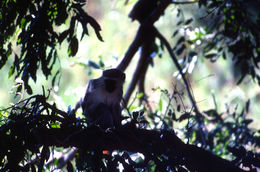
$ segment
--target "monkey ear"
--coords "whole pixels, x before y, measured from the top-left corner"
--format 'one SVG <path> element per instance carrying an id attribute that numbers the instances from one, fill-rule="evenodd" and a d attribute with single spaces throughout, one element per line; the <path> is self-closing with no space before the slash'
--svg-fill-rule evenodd
<path id="1" fill-rule="evenodd" d="M 126 77 L 125 73 L 123 73 L 122 78 L 122 79 L 124 82 Z"/>

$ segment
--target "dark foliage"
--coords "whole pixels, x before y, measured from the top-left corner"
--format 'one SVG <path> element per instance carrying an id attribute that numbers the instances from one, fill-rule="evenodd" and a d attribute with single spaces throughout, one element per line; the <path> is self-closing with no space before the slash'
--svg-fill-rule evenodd
<path id="1" fill-rule="evenodd" d="M 98 23 L 81 8 L 84 6 L 86 0 L 68 1 L 59 0 L 55 1 L 48 0 L 22 1 L 9 0 L 11 1 L 1 1 L 0 5 L 0 32 L 1 36 L 0 43 L 0 69 L 4 66 L 8 59 L 12 55 L 15 57 L 14 62 L 9 71 L 9 78 L 15 73 L 15 78 L 20 77 L 24 82 L 26 90 L 29 94 L 32 94 L 32 90 L 28 82 L 31 77 L 36 83 L 37 77 L 37 71 L 40 66 L 43 73 L 47 79 L 51 76 L 53 67 L 58 58 L 57 53 L 57 45 L 62 43 L 65 39 L 69 42 L 68 53 L 69 56 L 75 56 L 78 50 L 78 39 L 76 33 L 76 29 L 80 23 L 83 29 L 81 39 L 88 34 L 87 23 L 95 30 L 98 39 L 102 41 L 102 37 L 99 33 L 101 29 Z M 16 44 L 21 50 L 18 54 L 14 53 L 11 39 L 16 39 Z M 57 32 L 58 27 L 66 22 L 70 22 L 69 28 L 63 31 Z M 60 71 L 56 71 L 54 76 L 52 74 L 52 84 L 54 84 Z M 21 87 L 17 90 L 20 91 Z"/>
<path id="2" fill-rule="evenodd" d="M 195 45 L 198 40 L 201 41 L 201 47 L 203 51 L 201 55 L 214 62 L 220 57 L 227 58 L 231 58 L 234 64 L 234 74 L 237 79 L 238 84 L 242 82 L 245 77 L 249 75 L 255 81 L 260 85 L 259 65 L 260 61 L 260 36 L 259 32 L 260 26 L 260 13 L 258 9 L 260 8 L 260 0 L 214 0 L 210 1 L 201 0 L 198 3 L 202 10 L 207 10 L 204 16 L 198 19 L 198 21 L 204 28 L 206 33 L 197 33 L 197 38 L 183 42 L 182 46 L 175 44 L 179 47 L 174 47 L 174 49 L 179 56 L 187 47 L 183 45 L 189 45 L 188 47 Z M 177 25 L 178 26 L 183 25 L 183 23 L 190 23 L 189 19 L 185 22 L 182 16 L 178 12 L 177 17 L 181 18 Z M 176 30 L 173 35 L 174 36 L 178 35 L 178 30 Z"/>
<path id="3" fill-rule="evenodd" d="M 167 122 L 174 121 L 170 119 L 164 120 L 165 126 L 165 130 L 146 130 L 139 127 L 143 125 L 139 121 L 142 117 L 143 112 L 134 112 L 132 121 L 115 130 L 105 131 L 98 127 L 94 126 L 87 126 L 84 120 L 75 118 L 73 114 L 64 112 L 58 109 L 53 105 L 49 104 L 45 96 L 36 95 L 8 109 L 2 111 L 2 113 L 8 112 L 9 116 L 1 120 L 5 122 L 1 126 L 0 130 L 1 148 L 0 156 L 1 160 L 0 169 L 4 171 L 15 171 L 39 169 L 46 168 L 46 162 L 49 160 L 51 152 L 51 146 L 62 147 L 70 147 L 75 146 L 80 148 L 76 154 L 76 166 L 74 167 L 69 160 L 64 162 L 68 170 L 75 168 L 82 171 L 83 169 L 116 171 L 121 163 L 126 171 L 133 171 L 138 169 L 149 170 L 153 168 L 160 171 L 171 170 L 179 171 L 183 170 L 212 171 L 228 171 L 232 170 L 239 171 L 243 171 L 236 167 L 241 164 L 252 169 L 253 166 L 259 167 L 260 160 L 259 155 L 246 150 L 240 146 L 241 140 L 233 140 L 234 144 L 227 149 L 237 158 L 232 162 L 226 161 L 198 147 L 184 143 L 175 135 L 174 131 L 167 126 Z M 235 122 L 239 117 L 233 116 L 234 122 L 230 122 L 227 126 L 232 126 L 232 133 L 241 135 L 243 139 L 249 141 L 253 144 L 259 145 L 259 139 L 247 128 L 248 122 L 242 121 L 241 124 Z M 220 144 L 218 141 L 225 144 L 221 139 L 228 141 L 233 139 L 220 135 L 216 133 L 209 134 L 208 138 L 213 137 L 217 142 L 204 141 L 199 137 L 192 138 L 194 143 L 203 145 L 203 147 L 215 147 Z M 227 123 L 220 122 L 213 131 L 228 133 L 230 129 L 225 127 Z M 139 152 L 143 154 L 145 158 L 140 158 L 133 161 L 131 152 Z M 200 131 L 193 129 L 187 131 L 205 135 L 205 131 L 200 126 L 196 126 Z M 114 154 L 108 153 L 104 153 L 104 150 L 117 150 L 120 152 Z M 209 116 L 214 117 L 219 114 L 212 115 L 217 112 L 213 110 L 207 113 Z M 220 117 L 219 120 L 225 120 Z M 204 121 L 208 121 L 205 117 Z"/>
<path id="4" fill-rule="evenodd" d="M 185 169 L 194 170 L 205 171 L 213 168 L 213 166 L 205 166 L 197 162 L 196 156 L 200 156 L 202 161 L 210 156 L 212 159 L 207 160 L 209 164 L 214 164 L 215 170 L 226 169 L 238 169 L 229 162 L 214 156 L 200 148 L 185 144 L 176 137 L 173 131 L 167 130 L 147 130 L 135 127 L 139 125 L 138 118 L 144 113 L 133 113 L 134 119 L 129 123 L 117 129 L 108 132 L 94 126 L 87 127 L 84 120 L 76 119 L 72 114 L 61 111 L 53 105 L 47 103 L 45 96 L 36 95 L 2 112 L 8 112 L 10 117 L 3 119 L 5 124 L 1 125 L 0 135 L 1 141 L 1 152 L 0 156 L 1 160 L 0 168 L 5 171 L 33 170 L 34 168 L 41 169 L 47 164 L 44 163 L 50 159 L 50 146 L 65 147 L 70 147 L 75 146 L 81 149 L 76 156 L 76 167 L 78 170 L 89 169 L 96 170 L 100 169 L 107 170 L 116 170 L 121 163 L 125 170 L 144 169 L 148 170 L 153 165 L 158 171 L 173 170 L 180 171 Z M 259 165 L 258 155 L 241 148 L 238 149 L 230 147 L 230 151 L 238 158 L 234 162 L 235 166 L 243 163 L 244 166 Z M 145 159 L 140 159 L 136 162 L 130 158 L 131 152 L 139 152 L 145 154 Z M 241 130 L 241 134 L 252 138 L 251 142 L 255 144 L 253 133 L 247 130 Z M 122 154 L 104 154 L 101 150 L 114 150 L 116 149 L 122 151 Z M 66 161 L 67 169 L 73 168 L 71 161 Z M 214 134 L 215 139 L 222 139 L 220 135 Z M 195 138 L 197 143 L 204 143 L 199 138 Z M 241 127 L 232 122 L 233 128 Z M 211 146 L 216 146 L 213 142 Z M 235 143 L 239 144 L 240 140 Z M 191 155 L 190 151 L 194 152 Z"/>

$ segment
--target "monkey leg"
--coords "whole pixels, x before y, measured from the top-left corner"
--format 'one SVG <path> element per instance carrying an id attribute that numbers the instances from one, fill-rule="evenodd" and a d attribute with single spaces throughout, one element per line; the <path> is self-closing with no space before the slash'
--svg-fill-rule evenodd
<path id="1" fill-rule="evenodd" d="M 95 109 L 92 110 L 91 118 L 92 124 L 97 125 L 104 129 L 115 127 L 114 126 L 113 116 L 112 113 L 110 109 L 106 104 L 102 103 L 101 103 L 97 105 Z"/>

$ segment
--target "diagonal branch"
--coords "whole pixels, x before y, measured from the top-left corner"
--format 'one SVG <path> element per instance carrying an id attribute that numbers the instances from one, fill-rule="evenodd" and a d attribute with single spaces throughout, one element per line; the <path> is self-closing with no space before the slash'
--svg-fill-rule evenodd
<path id="1" fill-rule="evenodd" d="M 147 52 L 147 48 L 144 44 L 142 47 L 142 51 L 140 57 L 140 58 L 137 65 L 131 81 L 124 96 L 124 106 L 127 107 L 128 102 L 133 91 L 134 91 L 135 87 L 140 79 L 141 75 L 145 72 L 145 67 L 149 62 L 149 53 Z"/>

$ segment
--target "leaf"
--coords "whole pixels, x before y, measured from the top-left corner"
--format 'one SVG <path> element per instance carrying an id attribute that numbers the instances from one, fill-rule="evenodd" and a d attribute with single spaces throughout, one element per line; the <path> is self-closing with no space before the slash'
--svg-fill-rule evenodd
<path id="1" fill-rule="evenodd" d="M 253 120 L 251 119 L 246 119 L 244 120 L 243 121 L 243 122 L 246 126 L 253 122 Z"/>
<path id="2" fill-rule="evenodd" d="M 197 54 L 198 53 L 194 51 L 190 51 L 189 54 L 190 57 L 196 56 Z"/>
<path id="3" fill-rule="evenodd" d="M 176 44 L 178 44 L 176 45 L 180 44 L 185 41 L 185 37 L 183 36 L 179 38 Z"/>
<path id="4" fill-rule="evenodd" d="M 137 120 L 137 119 L 139 116 L 139 112 L 135 111 L 134 113 L 133 111 L 133 119 L 136 120 Z"/>
<path id="5" fill-rule="evenodd" d="M 174 37 L 178 34 L 179 30 L 177 30 L 173 33 L 172 37 Z"/>
<path id="6" fill-rule="evenodd" d="M 56 81 L 56 79 L 59 73 L 60 73 L 59 69 L 55 74 L 53 78 L 52 79 L 52 83 L 51 81 L 52 85 L 53 86 L 54 86 Z"/>
<path id="7" fill-rule="evenodd" d="M 224 59 L 227 59 L 226 54 L 226 52 L 224 50 L 222 54 Z"/>
<path id="8" fill-rule="evenodd" d="M 2 51 L 1 53 L 0 65 L 0 69 L 6 64 L 7 60 L 6 54 L 2 54 Z"/>
<path id="9" fill-rule="evenodd" d="M 58 38 L 58 42 L 61 44 L 68 35 L 69 34 L 69 30 L 66 30 L 64 31 L 60 34 Z"/>
<path id="10" fill-rule="evenodd" d="M 70 43 L 69 51 L 68 52 L 69 56 L 75 56 L 78 50 L 78 41 L 76 37 L 77 36 L 73 36 Z"/>
<path id="11" fill-rule="evenodd" d="M 23 29 L 25 26 L 26 22 L 26 18 L 22 18 L 20 23 L 20 27 Z"/>
<path id="12" fill-rule="evenodd" d="M 56 122 L 51 122 L 50 127 L 53 128 L 60 128 L 60 124 L 59 124 Z"/>
<path id="13" fill-rule="evenodd" d="M 88 17 L 88 23 L 94 28 L 96 35 L 97 36 L 99 40 L 103 42 L 103 39 L 100 33 L 101 29 L 100 25 L 99 25 L 93 17 L 89 16 Z"/>
<path id="14" fill-rule="evenodd" d="M 182 12 L 180 8 L 178 8 L 177 11 L 177 17 L 179 17 L 181 13 Z"/>
<path id="15" fill-rule="evenodd" d="M 163 104 L 162 99 L 160 99 L 159 104 L 158 110 L 161 111 L 162 111 Z"/>
<path id="16" fill-rule="evenodd" d="M 208 43 L 204 49 L 203 50 L 204 53 L 208 52 L 214 48 L 215 48 L 216 44 L 214 43 L 210 43 L 212 42 Z"/>
<path id="17" fill-rule="evenodd" d="M 55 24 L 58 26 L 59 26 L 64 23 L 68 16 L 68 14 L 66 10 L 66 4 L 63 4 L 59 3 L 59 4 L 63 5 L 59 7 L 61 8 L 59 8 L 57 16 L 55 20 Z"/>
<path id="18" fill-rule="evenodd" d="M 28 94 L 31 95 L 32 94 L 32 90 L 30 86 L 27 84 L 25 84 L 25 87 Z M 20 88 L 22 88 L 21 86 Z"/>
<path id="19" fill-rule="evenodd" d="M 16 64 L 13 64 L 10 69 L 9 71 L 8 78 L 9 78 L 13 75 L 15 70 L 15 66 L 14 65 Z"/>
<path id="20" fill-rule="evenodd" d="M 143 110 L 139 112 L 139 116 L 142 117 L 144 115 L 144 111 Z"/>
<path id="21" fill-rule="evenodd" d="M 175 112 L 172 112 L 171 115 L 172 115 L 172 119 L 176 121 L 177 120 Z"/>
<path id="22" fill-rule="evenodd" d="M 249 99 L 246 103 L 246 109 L 245 107 L 247 114 L 249 111 L 250 101 Z"/>
<path id="23" fill-rule="evenodd" d="M 180 121 L 180 122 L 184 120 L 189 118 L 190 117 L 190 113 L 187 113 L 187 112 L 183 114 L 179 117 L 178 121 Z"/>
<path id="24" fill-rule="evenodd" d="M 242 82 L 246 75 L 247 74 L 242 74 L 242 75 L 239 80 L 238 80 L 236 84 L 238 85 Z"/>
<path id="25" fill-rule="evenodd" d="M 194 20 L 192 18 L 191 17 L 190 19 L 186 20 L 187 21 L 183 24 L 188 25 Z"/>
<path id="26" fill-rule="evenodd" d="M 205 58 L 209 59 L 217 56 L 217 54 L 215 53 L 211 53 L 206 55 L 205 54 Z"/>
<path id="27" fill-rule="evenodd" d="M 98 60 L 99 67 L 104 68 L 105 66 L 104 62 L 103 61 L 102 56 L 100 56 L 99 55 Z"/>
<path id="28" fill-rule="evenodd" d="M 176 25 L 178 26 L 182 24 L 184 22 L 182 21 L 178 21 Z"/>
<path id="29" fill-rule="evenodd" d="M 99 65 L 93 61 L 91 60 L 88 61 L 88 66 L 93 67 L 95 69 L 100 69 Z"/>
<path id="30" fill-rule="evenodd" d="M 176 50 L 176 54 L 179 55 L 183 52 L 186 47 L 183 43 L 183 45 L 181 47 Z"/>
<path id="31" fill-rule="evenodd" d="M 144 94 L 143 92 L 139 93 L 138 93 L 136 97 L 136 98 L 141 99 L 139 98 L 143 98 Z"/>
<path id="32" fill-rule="evenodd" d="M 181 107 L 180 103 L 177 107 L 177 111 L 180 112 L 181 108 Z"/>

